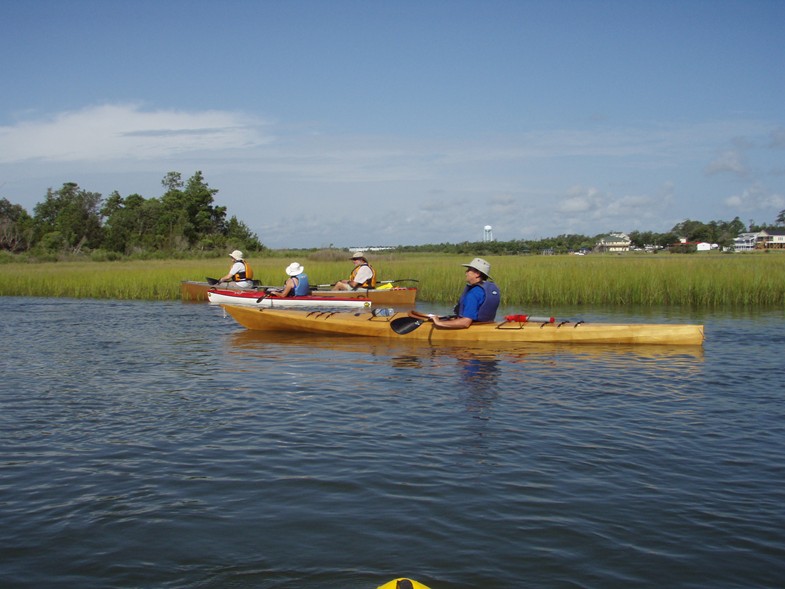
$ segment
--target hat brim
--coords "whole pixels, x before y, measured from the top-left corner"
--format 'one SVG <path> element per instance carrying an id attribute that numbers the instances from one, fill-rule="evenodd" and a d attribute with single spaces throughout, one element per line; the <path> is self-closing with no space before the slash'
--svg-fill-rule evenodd
<path id="1" fill-rule="evenodd" d="M 477 268 L 476 267 L 469 264 L 461 264 L 461 266 L 468 268 L 470 268 L 481 274 L 485 275 L 488 279 L 491 279 L 490 275 Z"/>

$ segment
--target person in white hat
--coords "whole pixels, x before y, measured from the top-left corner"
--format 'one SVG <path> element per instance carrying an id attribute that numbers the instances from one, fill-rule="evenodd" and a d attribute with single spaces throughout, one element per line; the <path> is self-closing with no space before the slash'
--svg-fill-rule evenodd
<path id="1" fill-rule="evenodd" d="M 238 250 L 234 250 L 229 255 L 233 261 L 232 265 L 227 275 L 219 279 L 219 284 L 226 283 L 224 286 L 231 288 L 253 288 L 253 271 L 249 264 L 244 260 L 242 251 Z"/>
<path id="2" fill-rule="evenodd" d="M 308 277 L 304 272 L 304 267 L 297 262 L 293 262 L 286 267 L 285 271 L 288 277 L 285 282 L 282 290 L 277 289 L 268 292 L 269 296 L 277 297 L 306 296 L 310 294 L 310 287 Z"/>
<path id="3" fill-rule="evenodd" d="M 348 279 L 338 281 L 333 287 L 334 290 L 357 290 L 358 288 L 369 289 L 376 287 L 376 272 L 370 265 L 362 252 L 355 252 L 350 259 L 354 262 L 355 266 Z"/>
<path id="4" fill-rule="evenodd" d="M 490 264 L 482 258 L 474 258 L 469 264 L 462 264 L 466 269 L 466 286 L 455 309 L 456 316 L 449 318 L 441 318 L 435 315 L 428 315 L 429 319 L 438 327 L 457 329 L 467 328 L 476 322 L 493 322 L 500 303 L 500 292 L 498 286 L 492 282 L 489 275 L 490 269 Z"/>

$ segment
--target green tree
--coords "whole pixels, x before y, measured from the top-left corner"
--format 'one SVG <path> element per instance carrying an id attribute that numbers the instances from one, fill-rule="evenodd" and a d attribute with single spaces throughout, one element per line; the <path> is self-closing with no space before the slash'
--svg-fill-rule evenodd
<path id="1" fill-rule="evenodd" d="M 60 244 L 60 249 L 69 249 L 78 253 L 83 247 L 90 248 L 100 247 L 102 238 L 102 222 L 100 211 L 102 198 L 101 194 L 86 191 L 79 188 L 77 183 L 64 183 L 59 191 L 48 190 L 45 200 L 34 207 L 34 223 L 36 240 L 41 241 L 48 233 L 56 233 L 59 237 L 55 240 L 49 240 L 43 243 Z"/>
<path id="2" fill-rule="evenodd" d="M 128 195 L 124 200 L 115 190 L 106 201 L 101 211 L 106 219 L 104 229 L 104 248 L 108 250 L 128 254 L 137 251 L 153 250 L 157 248 L 159 240 L 156 234 L 157 221 L 161 206 L 159 199 L 145 199 L 137 194 Z"/>
<path id="3" fill-rule="evenodd" d="M 264 249 L 263 245 L 256 234 L 250 230 L 248 226 L 243 222 L 238 220 L 236 216 L 232 216 L 226 225 L 226 233 L 227 243 L 234 245 L 245 251 L 260 251 Z"/>
<path id="4" fill-rule="evenodd" d="M 4 197 L 0 201 L 0 249 L 12 252 L 16 252 L 23 251 L 29 248 L 33 237 L 32 222 L 32 218 L 22 206 L 17 204 L 13 204 Z"/>
<path id="5" fill-rule="evenodd" d="M 162 246 L 174 249 L 182 249 L 195 246 L 209 235 L 224 234 L 225 226 L 226 207 L 213 206 L 214 196 L 219 190 L 210 188 L 204 179 L 201 171 L 197 171 L 184 185 L 179 172 L 169 172 L 161 182 L 167 190 L 161 198 L 161 208 L 157 233 L 163 240 Z"/>

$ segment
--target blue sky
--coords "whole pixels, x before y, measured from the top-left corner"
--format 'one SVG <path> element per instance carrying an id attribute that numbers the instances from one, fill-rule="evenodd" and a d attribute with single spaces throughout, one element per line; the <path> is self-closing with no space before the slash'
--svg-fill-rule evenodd
<path id="1" fill-rule="evenodd" d="M 785 4 L 782 0 L 705 1 L 283 0 L 278 1 L 0 0 L 0 195 L 32 212 L 48 191 L 72 180 L 91 192 L 160 197 L 165 173 L 178 170 L 186 179 L 199 169 L 217 193 L 215 201 L 247 224 L 270 248 L 417 244 L 482 240 L 484 225 L 491 225 L 496 240 L 535 239 L 569 233 L 593 235 L 610 231 L 667 231 L 682 219 L 772 222 L 785 206 Z"/>

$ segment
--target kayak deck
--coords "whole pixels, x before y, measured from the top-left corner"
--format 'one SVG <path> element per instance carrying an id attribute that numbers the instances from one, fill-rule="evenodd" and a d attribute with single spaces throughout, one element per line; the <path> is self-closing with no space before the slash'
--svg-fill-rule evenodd
<path id="1" fill-rule="evenodd" d="M 622 324 L 571 322 L 547 322 L 540 323 L 513 321 L 475 324 L 465 329 L 451 329 L 439 328 L 430 322 L 425 322 L 408 333 L 400 334 L 393 330 L 391 322 L 409 314 L 399 312 L 389 316 L 378 316 L 370 312 L 331 312 L 273 309 L 260 309 L 228 305 L 222 305 L 226 312 L 241 325 L 253 330 L 284 331 L 339 336 L 356 336 L 427 341 L 431 343 L 450 342 L 500 342 L 627 344 L 701 345 L 704 339 L 703 325 L 686 324 Z"/>
<path id="2" fill-rule="evenodd" d="M 207 292 L 208 301 L 213 304 L 221 304 L 240 305 L 264 308 L 368 308 L 372 307 L 371 299 L 363 298 L 349 298 L 327 297 L 307 295 L 305 296 L 285 297 L 266 296 L 264 292 L 235 291 L 226 289 L 212 289 Z"/>

